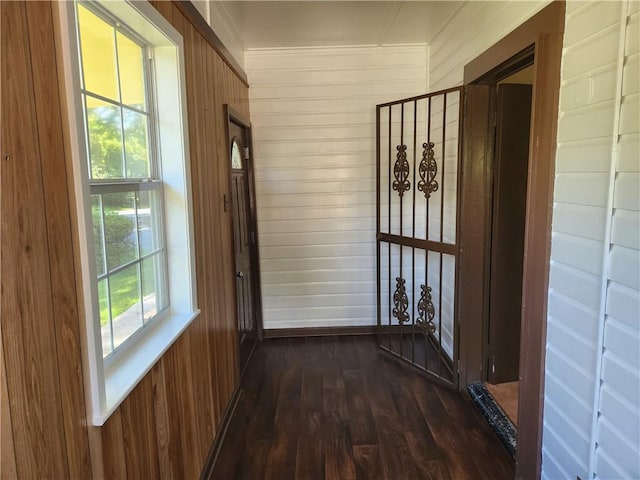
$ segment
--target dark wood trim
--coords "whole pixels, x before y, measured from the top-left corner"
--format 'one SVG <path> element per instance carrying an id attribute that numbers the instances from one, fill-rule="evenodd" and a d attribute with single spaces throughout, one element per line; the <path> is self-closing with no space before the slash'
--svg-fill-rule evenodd
<path id="1" fill-rule="evenodd" d="M 488 288 L 486 242 L 490 224 L 487 220 L 490 209 L 490 192 L 487 180 L 490 175 L 493 155 L 491 124 L 490 83 L 506 72 L 504 68 L 515 68 L 512 59 L 533 46 L 535 83 L 533 91 L 523 280 L 518 443 L 516 463 L 516 479 L 540 478 L 541 459 L 544 377 L 548 283 L 551 240 L 551 222 L 560 81 L 560 71 L 564 25 L 565 3 L 556 0 L 464 67 L 464 82 L 467 87 L 463 173 L 463 194 L 460 242 L 462 251 L 460 279 L 461 380 L 460 387 L 476 379 L 483 379 L 483 344 L 486 340 L 485 323 Z"/>
<path id="2" fill-rule="evenodd" d="M 189 0 L 176 0 L 175 3 L 178 8 L 221 57 L 223 61 L 227 64 L 243 83 L 245 86 L 249 87 L 247 76 L 243 69 L 235 60 L 222 42 L 196 8 Z"/>
<path id="3" fill-rule="evenodd" d="M 369 326 L 351 326 L 329 327 L 295 328 L 269 329 L 264 329 L 264 339 L 277 338 L 289 338 L 306 337 L 329 336 L 362 335 L 376 335 L 376 324 Z"/>
<path id="4" fill-rule="evenodd" d="M 520 366 L 521 376 L 519 404 L 518 433 L 517 478 L 539 477 L 541 473 L 542 428 L 544 397 L 544 366 L 546 347 L 547 308 L 549 278 L 549 266 L 551 247 L 551 221 L 553 205 L 553 186 L 554 182 L 561 62 L 563 33 L 540 35 L 536 45 L 536 73 L 533 95 L 531 144 L 535 148 L 530 148 L 524 264 L 523 269 L 522 323 L 521 342 Z"/>
<path id="5" fill-rule="evenodd" d="M 457 245 L 443 243 L 422 239 L 385 233 L 379 233 L 376 240 L 389 243 L 427 250 L 446 254 L 456 256 L 458 252 Z"/>
<path id="6" fill-rule="evenodd" d="M 242 391 L 239 381 L 237 386 L 224 412 L 222 419 L 201 473 L 200 478 L 202 480 L 208 480 L 213 479 L 213 471 L 228 430 L 229 425 L 237 407 Z"/>

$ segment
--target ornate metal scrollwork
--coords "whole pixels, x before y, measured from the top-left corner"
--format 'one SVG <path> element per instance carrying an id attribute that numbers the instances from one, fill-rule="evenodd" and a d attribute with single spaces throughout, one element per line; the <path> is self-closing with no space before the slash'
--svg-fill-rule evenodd
<path id="1" fill-rule="evenodd" d="M 409 163 L 407 160 L 406 145 L 398 145 L 397 148 L 398 151 L 396 160 L 393 171 L 395 179 L 392 186 L 394 190 L 398 192 L 400 197 L 403 197 L 404 192 L 410 190 L 410 183 L 408 179 L 409 175 Z"/>
<path id="2" fill-rule="evenodd" d="M 409 304 L 408 297 L 406 293 L 405 280 L 400 277 L 396 277 L 396 289 L 393 296 L 394 308 L 392 312 L 394 317 L 397 318 L 400 324 L 403 324 L 409 321 L 409 313 L 407 313 L 408 306 Z"/>
<path id="3" fill-rule="evenodd" d="M 423 155 L 419 167 L 419 175 L 421 179 L 418 183 L 418 189 L 424 193 L 426 199 L 430 198 L 431 193 L 437 191 L 439 187 L 438 183 L 435 179 L 438 168 L 434 156 L 434 145 L 433 141 L 428 143 L 423 143 Z"/>
<path id="4" fill-rule="evenodd" d="M 421 296 L 417 308 L 419 316 L 416 320 L 416 325 L 425 329 L 425 335 L 427 332 L 432 334 L 436 331 L 436 327 L 433 321 L 435 314 L 435 310 L 433 302 L 432 303 L 431 287 L 421 285 Z"/>

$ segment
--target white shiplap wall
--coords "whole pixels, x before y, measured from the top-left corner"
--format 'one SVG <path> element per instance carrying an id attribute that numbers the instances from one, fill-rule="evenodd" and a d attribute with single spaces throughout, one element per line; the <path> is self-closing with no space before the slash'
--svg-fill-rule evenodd
<path id="1" fill-rule="evenodd" d="M 638 1 L 630 1 L 628 16 L 622 13 L 620 2 L 568 2 L 563 59 L 553 221 L 553 239 L 550 279 L 543 450 L 543 477 L 551 479 L 588 478 L 640 478 L 639 437 L 640 433 L 640 377 L 639 291 L 640 275 L 640 161 L 639 132 L 640 34 L 638 28 Z M 548 2 L 472 2 L 463 5 L 430 45 L 430 84 L 432 91 L 462 83 L 464 65 L 544 6 Z M 622 57 L 624 64 L 621 102 L 616 101 L 617 69 Z M 624 56 L 619 57 L 620 23 L 627 28 Z M 620 120 L 618 135 L 614 136 L 614 122 L 618 111 Z M 613 138 L 619 150 L 617 161 L 612 153 Z"/>
<path id="2" fill-rule="evenodd" d="M 640 478 L 640 332 L 640 271 L 639 232 L 640 216 L 639 83 L 638 2 L 568 2 L 567 8 L 561 83 L 550 282 L 543 451 L 543 477 L 548 478 Z"/>
<path id="3" fill-rule="evenodd" d="M 275 49 L 245 51 L 245 64 L 250 86 L 250 97 L 254 144 L 264 323 L 265 329 L 331 326 L 375 325 L 376 316 L 375 253 L 375 104 L 425 93 L 427 84 L 427 47 L 423 45 L 402 46 Z"/>
<path id="4" fill-rule="evenodd" d="M 236 25 L 233 20 L 233 17 L 227 9 L 228 8 L 223 2 L 206 0 L 202 0 L 194 3 L 201 12 L 206 12 L 203 15 L 213 30 L 227 49 L 231 55 L 242 68 L 244 68 L 244 47 L 242 37 Z"/>
<path id="5" fill-rule="evenodd" d="M 476 2 L 463 2 L 456 13 L 431 41 L 429 64 L 430 90 L 434 91 L 462 84 L 465 65 L 544 7 L 549 1 L 518 1 Z"/>

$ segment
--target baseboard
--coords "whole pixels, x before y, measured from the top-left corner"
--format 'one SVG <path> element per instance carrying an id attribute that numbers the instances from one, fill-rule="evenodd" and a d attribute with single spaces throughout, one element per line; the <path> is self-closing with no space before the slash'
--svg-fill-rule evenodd
<path id="1" fill-rule="evenodd" d="M 329 327 L 294 328 L 272 329 L 264 329 L 264 339 L 277 338 L 302 337 L 327 336 L 367 335 L 372 335 L 376 334 L 376 325 L 370 326 L 351 326 Z"/>
<path id="2" fill-rule="evenodd" d="M 221 423 L 206 460 L 201 473 L 200 480 L 209 480 L 213 479 L 213 475 L 214 467 L 224 441 L 230 423 L 233 416 L 242 392 L 241 383 L 238 381 L 238 386 L 231 398 L 223 415 Z"/>

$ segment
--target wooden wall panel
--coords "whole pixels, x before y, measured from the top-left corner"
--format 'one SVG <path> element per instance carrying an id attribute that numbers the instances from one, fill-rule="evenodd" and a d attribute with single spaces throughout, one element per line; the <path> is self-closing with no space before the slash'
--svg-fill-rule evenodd
<path id="1" fill-rule="evenodd" d="M 2 2 L 0 9 L 2 28 L 2 161 L 1 166 L 2 224 L 1 307 L 3 347 L 5 357 L 9 403 L 18 475 L 26 478 L 57 477 L 69 477 L 66 446 L 64 439 L 63 414 L 56 354 L 56 325 L 51 313 L 53 309 L 49 246 L 47 242 L 47 227 L 43 179 L 41 151 L 38 139 L 34 85 L 26 8 L 24 3 Z"/>
<path id="2" fill-rule="evenodd" d="M 49 2 L 2 2 L 2 137 L 0 170 L 2 235 L 0 239 L 2 279 L 0 350 L 2 357 L 2 478 L 198 478 L 225 411 L 238 383 L 235 288 L 230 214 L 224 211 L 223 197 L 230 198 L 224 102 L 248 117 L 248 87 L 231 70 L 200 30 L 192 24 L 188 11 L 179 3 L 153 1 L 154 5 L 184 37 L 196 257 L 197 296 L 201 313 L 101 428 L 87 427 L 80 341 L 82 316 L 76 272 L 79 258 L 72 191 L 67 170 L 72 168 L 59 93 L 62 74 L 57 71 L 55 10 Z"/>
<path id="3" fill-rule="evenodd" d="M 64 427 L 70 478 L 84 478 L 91 470 L 86 423 L 82 420 L 86 416 L 84 387 L 82 378 L 80 333 L 79 329 L 75 278 L 68 273 L 74 270 L 73 246 L 68 240 L 71 233 L 71 217 L 68 204 L 67 179 L 65 164 L 65 152 L 62 125 L 63 119 L 60 102 L 51 101 L 53 91 L 59 91 L 57 76 L 51 74 L 57 70 L 52 9 L 49 5 L 27 2 L 26 9 L 29 28 L 29 43 L 33 60 L 32 65 L 37 124 L 40 149 L 43 156 L 42 167 L 45 210 L 49 248 L 50 277 L 60 382 L 65 388 L 60 390 L 63 407 L 62 417 Z"/>
<path id="4" fill-rule="evenodd" d="M 0 478 L 7 480 L 17 478 L 15 454 L 13 439 L 13 432 L 9 404 L 6 380 L 6 375 L 4 358 L 4 354 L 1 340 L 0 343 L 0 419 L 2 419 L 2 427 L 0 431 Z M 1 329 L 0 331 L 0 339 L 1 337 Z"/>

